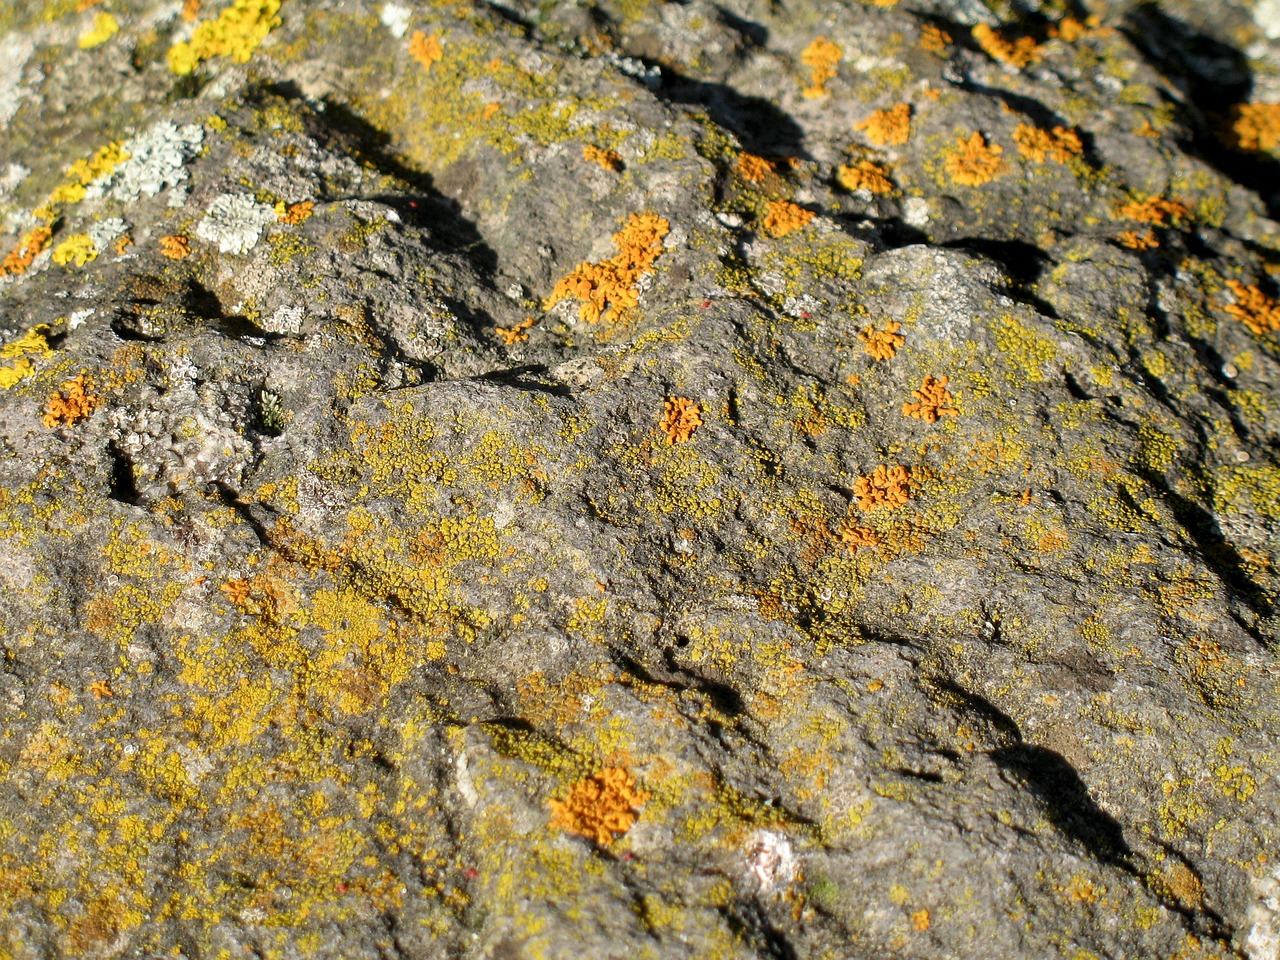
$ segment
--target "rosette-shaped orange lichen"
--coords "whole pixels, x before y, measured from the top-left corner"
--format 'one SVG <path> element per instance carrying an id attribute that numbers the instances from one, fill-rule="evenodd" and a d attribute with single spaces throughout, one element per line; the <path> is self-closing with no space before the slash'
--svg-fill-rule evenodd
<path id="1" fill-rule="evenodd" d="M 866 159 L 838 167 L 836 177 L 837 181 L 843 188 L 852 192 L 863 189 L 875 194 L 885 194 L 894 191 L 893 183 L 888 179 L 886 167 Z"/>
<path id="2" fill-rule="evenodd" d="M 1280 147 L 1280 103 L 1256 103 L 1235 105 L 1229 113 L 1230 126 L 1227 135 L 1228 144 L 1234 149 L 1246 152 L 1271 152 Z"/>
<path id="3" fill-rule="evenodd" d="M 882 331 L 870 326 L 859 332 L 858 337 L 864 344 L 864 350 L 876 360 L 881 361 L 891 359 L 905 342 L 905 337 L 898 333 L 901 327 L 901 323 L 891 320 Z"/>
<path id="4" fill-rule="evenodd" d="M 1020 69 L 1040 60 L 1043 52 L 1031 37 L 1020 37 L 1014 40 L 1009 40 L 989 25 L 981 23 L 971 29 L 972 35 L 982 49 L 994 59 Z"/>
<path id="5" fill-rule="evenodd" d="M 548 802 L 553 814 L 551 824 L 567 831 L 587 837 L 601 846 L 608 846 L 631 829 L 638 818 L 640 810 L 649 797 L 647 792 L 637 789 L 634 777 L 625 769 L 617 767 L 603 769 L 574 784 L 569 793 L 563 800 L 553 799 Z"/>
<path id="6" fill-rule="evenodd" d="M 771 237 L 781 237 L 804 227 L 813 219 L 814 213 L 788 201 L 773 201 L 768 204 L 767 211 L 762 224 L 764 232 Z"/>
<path id="7" fill-rule="evenodd" d="M 1083 149 L 1083 145 L 1078 135 L 1073 130 L 1060 126 L 1054 127 L 1051 131 L 1038 128 L 1030 124 L 1021 124 L 1013 131 L 1012 138 L 1020 154 L 1037 163 L 1043 163 L 1047 158 L 1065 164 L 1074 156 L 1079 155 Z"/>
<path id="8" fill-rule="evenodd" d="M 874 145 L 879 146 L 901 145 L 906 143 L 910 136 L 910 125 L 911 107 L 905 103 L 899 103 L 888 109 L 873 111 L 867 118 L 855 125 L 854 129 L 864 131 L 868 140 Z"/>
<path id="9" fill-rule="evenodd" d="M 912 391 L 912 395 L 915 399 L 904 404 L 903 411 L 905 415 L 923 420 L 931 424 L 936 422 L 940 416 L 957 416 L 959 411 L 953 404 L 955 399 L 947 388 L 948 377 L 935 378 L 931 375 L 926 375 L 919 389 Z"/>
<path id="10" fill-rule="evenodd" d="M 890 467 L 881 464 L 869 475 L 859 477 L 855 484 L 854 492 L 858 506 L 864 512 L 880 509 L 895 509 L 906 503 L 910 497 L 910 473 L 907 468 L 897 465 Z"/>
<path id="11" fill-rule="evenodd" d="M 752 154 L 744 153 L 738 159 L 736 167 L 738 175 L 749 182 L 758 183 L 763 182 L 772 171 L 772 165 L 763 158 Z"/>
<path id="12" fill-rule="evenodd" d="M 82 374 L 63 384 L 60 392 L 50 396 L 42 420 L 46 427 L 51 428 L 70 426 L 89 417 L 102 402 L 102 398 L 92 392 L 93 386 L 92 380 Z"/>
<path id="13" fill-rule="evenodd" d="M 654 263 L 663 251 L 663 239 L 669 231 L 669 221 L 651 212 L 631 215 L 623 229 L 612 237 L 618 252 L 614 257 L 597 263 L 585 262 L 559 281 L 542 306 L 548 310 L 560 302 L 571 298 L 583 301 L 578 313 L 581 319 L 590 323 L 620 320 L 639 300 L 638 282 L 652 269 Z"/>
<path id="14" fill-rule="evenodd" d="M 947 155 L 944 166 L 953 183 L 968 186 L 980 186 L 993 180 L 999 175 L 1003 167 L 1002 155 L 1003 149 L 997 144 L 988 144 L 981 133 L 974 131 L 968 139 L 961 137 Z"/>
<path id="15" fill-rule="evenodd" d="M 801 53 L 801 61 L 811 70 L 811 84 L 802 90 L 803 97 L 812 99 L 827 96 L 826 84 L 837 76 L 837 65 L 843 55 L 843 48 L 821 36 L 810 43 Z"/>
<path id="16" fill-rule="evenodd" d="M 668 444 L 676 444 L 688 441 L 696 429 L 703 424 L 700 404 L 683 397 L 675 397 L 667 400 L 664 406 L 664 414 L 659 426 L 667 437 Z"/>

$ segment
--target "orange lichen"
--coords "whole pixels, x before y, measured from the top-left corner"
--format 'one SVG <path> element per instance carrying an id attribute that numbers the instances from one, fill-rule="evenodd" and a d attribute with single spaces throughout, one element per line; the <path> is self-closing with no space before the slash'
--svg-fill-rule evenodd
<path id="1" fill-rule="evenodd" d="M 894 188 L 893 183 L 888 178 L 888 168 L 866 159 L 847 165 L 843 165 L 838 168 L 836 176 L 837 182 L 846 190 L 853 191 L 864 189 L 874 194 L 884 194 L 892 192 Z"/>
<path id="2" fill-rule="evenodd" d="M 1228 118 L 1231 124 L 1227 136 L 1228 144 L 1234 149 L 1245 152 L 1273 152 L 1280 146 L 1280 103 L 1239 104 L 1231 108 Z"/>
<path id="3" fill-rule="evenodd" d="M 1167 225 L 1170 219 L 1177 220 L 1188 216 L 1189 211 L 1186 205 L 1181 202 L 1148 195 L 1149 196 L 1138 196 L 1118 209 L 1117 218 L 1127 219 L 1162 227 Z"/>
<path id="4" fill-rule="evenodd" d="M 34 229 L 27 233 L 0 263 L 0 276 L 23 274 L 30 267 L 36 256 L 49 246 L 52 238 L 52 230 L 48 227 L 42 226 Z"/>
<path id="5" fill-rule="evenodd" d="M 96 408 L 102 404 L 103 399 L 92 392 L 93 386 L 92 380 L 86 374 L 82 374 L 63 384 L 59 393 L 52 394 L 49 398 L 42 421 L 47 428 L 69 427 L 89 417 Z"/>
<path id="6" fill-rule="evenodd" d="M 1121 232 L 1116 238 L 1119 243 L 1127 248 L 1140 251 L 1159 247 L 1159 242 L 1154 232 L 1149 229 L 1140 233 L 1136 231 L 1130 230 Z"/>
<path id="7" fill-rule="evenodd" d="M 190 255 L 191 249 L 189 239 L 180 235 L 167 235 L 159 238 L 160 252 L 164 257 L 174 260 L 181 260 Z"/>
<path id="8" fill-rule="evenodd" d="M 931 424 L 936 422 L 940 416 L 957 416 L 959 411 L 953 404 L 955 399 L 947 388 L 948 377 L 935 378 L 926 374 L 919 389 L 911 391 L 915 400 L 906 402 L 903 407 L 903 413 L 907 416 L 921 419 Z"/>
<path id="9" fill-rule="evenodd" d="M 314 210 L 314 201 L 303 201 L 289 206 L 280 218 L 280 222 L 290 225 L 298 225 L 310 218 Z"/>
<path id="10" fill-rule="evenodd" d="M 931 24 L 926 24 L 921 29 L 919 44 L 920 48 L 928 52 L 937 53 L 943 53 L 952 42 L 952 37 L 945 31 L 938 27 Z"/>
<path id="11" fill-rule="evenodd" d="M 198 19 L 202 4 L 201 0 L 184 0 L 181 16 L 184 22 L 190 23 L 194 22 Z"/>
<path id="12" fill-rule="evenodd" d="M 762 224 L 764 232 L 771 237 L 781 237 L 804 227 L 814 218 L 814 213 L 788 201 L 771 201 L 767 207 L 767 211 Z"/>
<path id="13" fill-rule="evenodd" d="M 1071 16 L 1066 17 L 1057 24 L 1051 27 L 1048 32 L 1050 37 L 1063 40 L 1068 43 L 1073 43 L 1088 36 L 1106 36 L 1112 33 L 1111 29 L 1102 26 L 1100 17 L 1095 14 L 1089 16 L 1083 21 Z"/>
<path id="14" fill-rule="evenodd" d="M 859 477 L 855 483 L 854 492 L 858 507 L 865 512 L 880 509 L 895 509 L 903 505 L 909 500 L 911 477 L 908 469 L 899 465 L 888 467 L 880 465 L 869 475 Z"/>
<path id="15" fill-rule="evenodd" d="M 519 342 L 526 342 L 529 338 L 526 332 L 535 324 L 535 318 L 529 317 L 510 327 L 496 327 L 495 332 L 505 345 L 511 346 Z"/>
<path id="16" fill-rule="evenodd" d="M 750 154 L 744 153 L 738 159 L 736 166 L 738 175 L 749 182 L 758 183 L 763 182 L 768 175 L 773 172 L 772 165 L 764 158 Z"/>
<path id="17" fill-rule="evenodd" d="M 1013 131 L 1012 138 L 1021 155 L 1039 163 L 1049 159 L 1065 164 L 1074 156 L 1079 155 L 1083 149 L 1083 145 L 1078 135 L 1072 130 L 1058 125 L 1050 131 L 1038 128 L 1030 124 L 1021 124 Z"/>
<path id="18" fill-rule="evenodd" d="M 839 533 L 841 541 L 850 554 L 854 554 L 860 549 L 866 548 L 875 549 L 880 545 L 881 539 L 878 533 L 871 529 L 858 525 L 846 517 L 839 526 Z"/>
<path id="19" fill-rule="evenodd" d="M 810 70 L 810 85 L 802 89 L 802 96 L 811 99 L 823 97 L 828 94 L 826 84 L 837 76 L 837 65 L 843 55 L 843 49 L 820 35 L 802 51 L 800 59 Z"/>
<path id="20" fill-rule="evenodd" d="M 854 125 L 854 129 L 865 131 L 867 139 L 876 146 L 902 145 L 908 141 L 911 132 L 910 125 L 911 107 L 905 103 L 899 103 L 886 110 L 876 110 L 860 123 Z"/>
<path id="21" fill-rule="evenodd" d="M 911 915 L 911 922 L 914 929 L 919 932 L 925 932 L 931 927 L 931 921 L 928 909 L 922 909 L 915 912 Z"/>
<path id="22" fill-rule="evenodd" d="M 904 336 L 898 333 L 902 323 L 890 321 L 883 330 L 877 330 L 873 326 L 869 326 L 859 332 L 858 337 L 863 343 L 865 352 L 872 356 L 877 362 L 891 359 L 905 342 Z"/>
<path id="23" fill-rule="evenodd" d="M 621 157 L 616 151 L 586 144 L 583 148 L 583 159 L 594 163 L 611 172 L 616 172 L 622 170 L 623 162 Z"/>
<path id="24" fill-rule="evenodd" d="M 1227 305 L 1226 312 L 1242 322 L 1255 334 L 1262 335 L 1280 330 L 1280 301 L 1270 297 L 1256 286 L 1247 286 L 1235 280 L 1228 280 L 1227 285 L 1237 302 Z"/>
<path id="25" fill-rule="evenodd" d="M 1032 38 L 1023 36 L 1011 41 L 987 24 L 981 23 L 972 28 L 971 34 L 980 47 L 992 58 L 1018 69 L 1022 69 L 1038 61 L 1043 55 L 1042 49 Z"/>
<path id="26" fill-rule="evenodd" d="M 981 133 L 974 131 L 967 140 L 962 136 L 947 154 L 944 165 L 952 183 L 977 187 L 992 181 L 1001 173 L 1003 165 L 1001 157 L 1003 150 L 998 144 L 988 144 Z"/>
<path id="27" fill-rule="evenodd" d="M 650 797 L 649 793 L 637 789 L 634 777 L 625 769 L 617 767 L 603 769 L 574 784 L 565 800 L 552 799 L 547 802 L 552 811 L 551 826 L 587 837 L 600 846 L 608 846 L 634 826 L 643 805 Z"/>
<path id="28" fill-rule="evenodd" d="M 421 65 L 425 71 L 429 71 L 432 65 L 443 58 L 443 49 L 439 36 L 435 34 L 428 35 L 420 30 L 415 30 L 411 36 L 408 47 L 409 55 Z"/>
<path id="29" fill-rule="evenodd" d="M 675 397 L 665 400 L 664 413 L 659 425 L 661 430 L 666 434 L 668 444 L 686 443 L 698 427 L 703 424 L 700 404 L 683 397 Z"/>
<path id="30" fill-rule="evenodd" d="M 669 222 L 663 217 L 651 213 L 631 214 L 623 229 L 612 237 L 618 252 L 614 257 L 597 263 L 584 262 L 557 283 L 552 293 L 543 303 L 544 309 L 549 310 L 561 301 L 572 298 L 583 301 L 578 316 L 588 323 L 602 322 L 607 315 L 610 322 L 622 319 L 630 309 L 639 303 L 639 281 L 651 271 L 654 263 L 663 251 L 663 239 L 669 231 Z"/>

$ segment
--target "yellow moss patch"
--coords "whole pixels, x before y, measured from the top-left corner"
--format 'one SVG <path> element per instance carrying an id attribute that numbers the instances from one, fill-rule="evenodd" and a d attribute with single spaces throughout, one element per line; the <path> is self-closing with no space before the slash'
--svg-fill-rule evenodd
<path id="1" fill-rule="evenodd" d="M 663 239 L 669 231 L 669 222 L 663 217 L 651 213 L 631 214 L 623 229 L 612 237 L 618 252 L 614 257 L 597 263 L 585 262 L 557 283 L 552 293 L 543 303 L 544 309 L 549 310 L 563 300 L 572 298 L 582 301 L 578 317 L 589 323 L 599 323 L 607 319 L 613 323 L 621 319 L 639 303 L 639 280 L 651 271 L 654 263 L 663 251 Z"/>
<path id="2" fill-rule="evenodd" d="M 1054 127 L 1052 131 L 1040 129 L 1028 124 L 1021 124 L 1013 131 L 1012 138 L 1020 154 L 1038 163 L 1042 163 L 1048 158 L 1064 164 L 1082 152 L 1083 145 L 1079 137 L 1073 130 L 1060 126 Z"/>
<path id="3" fill-rule="evenodd" d="M 45 426 L 51 429 L 59 427 L 71 426 L 90 416 L 95 409 L 103 403 L 102 398 L 93 393 L 93 382 L 85 373 L 80 375 L 62 385 L 61 391 L 50 396 L 42 420 Z"/>
<path id="4" fill-rule="evenodd" d="M 624 835 L 633 827 L 645 802 L 650 798 L 649 793 L 637 789 L 634 777 L 624 768 L 610 766 L 574 784 L 564 800 L 552 799 L 547 802 L 553 813 L 551 825 L 587 837 L 602 847 L 611 845 L 617 837 Z"/>
<path id="5" fill-rule="evenodd" d="M 958 416 L 959 410 L 953 406 L 954 398 L 947 388 L 948 376 L 937 379 L 927 374 L 918 390 L 911 391 L 915 400 L 906 402 L 903 407 L 903 413 L 908 416 L 921 419 L 931 424 L 936 422 L 940 416 Z"/>
<path id="6" fill-rule="evenodd" d="M 77 44 L 80 49 L 88 50 L 104 44 L 114 36 L 120 29 L 119 24 L 115 17 L 108 13 L 99 12 L 96 16 L 93 24 L 89 30 L 78 38 Z"/>
<path id="7" fill-rule="evenodd" d="M 97 258 L 98 251 L 92 239 L 88 234 L 81 233 L 70 236 L 55 248 L 52 254 L 53 262 L 62 266 L 76 265 L 83 266 Z"/>
<path id="8" fill-rule="evenodd" d="M 990 26 L 983 23 L 973 27 L 971 33 L 974 39 L 985 52 L 994 59 L 1019 69 L 1025 68 L 1041 59 L 1043 52 L 1039 45 L 1030 37 L 1020 37 L 1011 41 Z"/>
<path id="9" fill-rule="evenodd" d="M 911 107 L 905 103 L 899 103 L 886 110 L 876 110 L 864 120 L 855 125 L 854 129 L 864 131 L 868 140 L 874 145 L 879 146 L 901 145 L 906 143 L 910 136 L 910 125 Z"/>
<path id="10" fill-rule="evenodd" d="M 659 426 L 666 435 L 668 444 L 684 443 L 689 440 L 697 428 L 703 424 L 700 404 L 683 397 L 674 397 L 666 401 L 663 416 Z"/>
<path id="11" fill-rule="evenodd" d="M 876 360 L 881 361 L 891 359 L 905 342 L 905 337 L 898 333 L 902 325 L 895 321 L 890 321 L 883 330 L 878 330 L 871 325 L 859 332 L 858 337 L 864 344 L 864 350 Z"/>
<path id="12" fill-rule="evenodd" d="M 770 202 L 767 206 L 767 211 L 762 223 L 765 234 L 778 238 L 805 227 L 816 214 L 791 202 L 778 200 Z"/>
<path id="13" fill-rule="evenodd" d="M 892 192 L 894 187 L 888 176 L 887 168 L 870 160 L 861 160 L 849 165 L 842 165 L 838 168 L 836 176 L 837 182 L 845 189 L 851 192 L 864 189 L 874 194 L 886 194 Z"/>
<path id="14" fill-rule="evenodd" d="M 1225 306 L 1226 312 L 1242 322 L 1255 334 L 1262 335 L 1280 330 L 1280 302 L 1268 296 L 1256 286 L 1247 286 L 1235 280 L 1228 280 L 1227 285 L 1237 302 Z"/>
<path id="15" fill-rule="evenodd" d="M 843 49 L 820 35 L 801 52 L 801 60 L 810 70 L 810 85 L 802 89 L 802 95 L 810 99 L 821 98 L 828 94 L 826 84 L 837 76 L 837 66 L 843 55 Z"/>
<path id="16" fill-rule="evenodd" d="M 245 63 L 273 29 L 281 23 L 278 14 L 283 0 L 236 0 L 215 19 L 198 23 L 191 40 L 174 45 L 168 52 L 168 63 L 174 74 L 185 75 L 192 73 L 202 61 L 219 56 L 229 57 L 233 62 Z"/>
<path id="17" fill-rule="evenodd" d="M 966 139 L 962 137 L 946 155 L 944 166 L 948 175 L 954 184 L 969 186 L 980 186 L 993 180 L 1002 172 L 1003 164 L 1001 157 L 1003 150 L 998 144 L 988 144 L 981 133 L 975 131 Z"/>

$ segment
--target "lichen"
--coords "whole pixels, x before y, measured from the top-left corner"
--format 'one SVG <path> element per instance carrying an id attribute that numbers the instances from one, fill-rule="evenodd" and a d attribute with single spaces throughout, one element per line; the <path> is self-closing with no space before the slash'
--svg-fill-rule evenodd
<path id="1" fill-rule="evenodd" d="M 1051 130 L 1045 130 L 1029 124 L 1020 124 L 1014 130 L 1012 138 L 1020 154 L 1037 163 L 1043 163 L 1047 158 L 1065 164 L 1083 151 L 1083 145 L 1078 135 L 1073 130 L 1057 125 Z"/>
<path id="2" fill-rule="evenodd" d="M 52 357 L 53 352 L 47 339 L 51 329 L 46 325 L 41 324 L 31 328 L 23 336 L 0 347 L 0 361 L 11 361 L 0 366 L 0 389 L 9 389 L 21 380 L 32 375 L 35 371 L 33 359 Z"/>
<path id="3" fill-rule="evenodd" d="M 609 766 L 574 784 L 564 799 L 552 799 L 547 802 L 553 813 L 551 825 L 587 837 L 602 847 L 610 845 L 632 828 L 650 794 L 636 788 L 636 781 L 628 770 Z"/>
<path id="4" fill-rule="evenodd" d="M 779 238 L 804 227 L 816 216 L 813 212 L 788 201 L 779 200 L 768 203 L 762 225 L 764 232 L 771 237 Z"/>
<path id="5" fill-rule="evenodd" d="M 894 186 L 888 175 L 887 167 L 874 161 L 863 159 L 847 165 L 842 165 L 837 169 L 836 178 L 841 187 L 849 191 L 866 190 L 874 194 L 888 194 L 893 192 Z"/>
<path id="6" fill-rule="evenodd" d="M 919 389 L 912 391 L 912 396 L 916 399 L 904 403 L 903 410 L 904 415 L 922 420 L 931 424 L 936 422 L 940 416 L 958 416 L 959 410 L 953 405 L 954 399 L 947 387 L 949 377 L 935 378 L 931 375 L 926 375 Z"/>
<path id="7" fill-rule="evenodd" d="M 1043 55 L 1043 50 L 1031 37 L 1023 36 L 1010 40 L 986 23 L 980 23 L 972 28 L 971 33 L 974 39 L 985 52 L 994 59 L 1018 69 L 1022 69 L 1040 60 Z"/>
<path id="8" fill-rule="evenodd" d="M 842 47 L 819 35 L 801 53 L 800 59 L 810 70 L 810 82 L 802 91 L 803 97 L 811 99 L 821 98 L 828 95 L 827 84 L 837 76 L 837 67 L 843 55 Z"/>
<path id="9" fill-rule="evenodd" d="M 180 75 L 191 74 L 203 61 L 224 55 L 237 63 L 247 63 L 253 53 L 273 29 L 281 23 L 278 15 L 283 0 L 235 0 L 216 19 L 198 23 L 190 41 L 176 43 L 168 52 L 168 64 L 173 73 Z"/>
<path id="10" fill-rule="evenodd" d="M 584 262 L 559 281 L 543 305 L 546 311 L 566 299 L 582 300 L 578 316 L 587 323 L 620 322 L 639 301 L 639 283 L 652 269 L 655 262 L 663 251 L 663 239 L 669 231 L 669 223 L 665 218 L 651 213 L 631 214 L 626 224 L 612 239 L 618 252 L 615 256 L 597 263 Z"/>
<path id="11" fill-rule="evenodd" d="M 864 131 L 867 138 L 874 146 L 897 146 L 905 144 L 910 139 L 911 129 L 910 121 L 911 109 L 907 103 L 899 103 L 886 110 L 874 110 L 866 119 L 854 125 L 854 129 Z"/>
<path id="12" fill-rule="evenodd" d="M 688 441 L 696 430 L 703 424 L 700 405 L 684 397 L 672 397 L 665 402 L 663 416 L 659 425 L 665 435 L 669 444 L 683 443 Z"/>
<path id="13" fill-rule="evenodd" d="M 86 233 L 78 233 L 69 236 L 53 249 L 52 256 L 53 263 L 63 266 L 84 266 L 98 257 L 99 251 L 90 235 Z"/>
<path id="14" fill-rule="evenodd" d="M 956 184 L 976 187 L 991 182 L 1002 172 L 1004 165 L 1001 155 L 1004 149 L 997 144 L 988 144 L 980 132 L 975 131 L 967 138 L 961 137 L 947 153 L 944 162 L 945 169 L 952 182 Z"/>
<path id="15" fill-rule="evenodd" d="M 105 43 L 119 32 L 120 26 L 116 18 L 109 13 L 98 12 L 90 29 L 80 36 L 77 41 L 77 45 L 80 49 L 87 50 L 95 48 Z"/>

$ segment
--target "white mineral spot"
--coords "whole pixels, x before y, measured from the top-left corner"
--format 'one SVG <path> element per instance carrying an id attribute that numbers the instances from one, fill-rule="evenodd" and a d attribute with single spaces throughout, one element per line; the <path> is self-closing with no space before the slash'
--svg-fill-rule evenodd
<path id="1" fill-rule="evenodd" d="M 783 834 L 769 831 L 758 831 L 749 838 L 747 850 L 747 863 L 751 872 L 757 879 L 762 893 L 790 884 L 795 877 L 797 862 L 791 843 Z"/>
<path id="2" fill-rule="evenodd" d="M 928 203 L 926 199 L 919 197 L 911 197 L 905 201 L 903 209 L 903 218 L 908 225 L 919 228 L 928 224 L 930 217 Z"/>
<path id="3" fill-rule="evenodd" d="M 1258 0 L 1253 12 L 1255 22 L 1267 37 L 1272 40 L 1280 39 L 1280 0 Z"/>
<path id="4" fill-rule="evenodd" d="M 403 38 L 407 31 L 411 16 L 411 10 L 406 7 L 394 2 L 383 3 L 380 13 L 380 20 L 396 38 Z"/>

